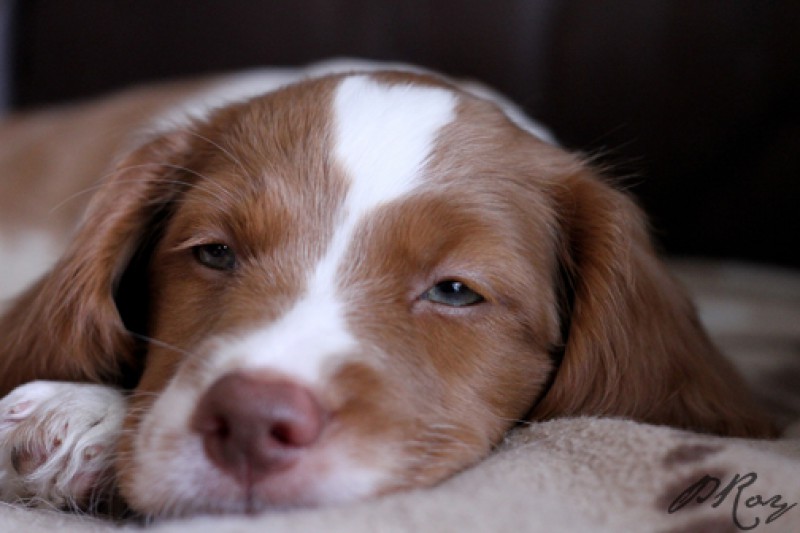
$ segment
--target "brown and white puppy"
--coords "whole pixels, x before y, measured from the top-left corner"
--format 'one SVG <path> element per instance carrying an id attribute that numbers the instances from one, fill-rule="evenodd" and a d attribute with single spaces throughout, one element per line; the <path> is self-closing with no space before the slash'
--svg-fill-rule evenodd
<path id="1" fill-rule="evenodd" d="M 584 161 L 549 142 L 545 133 L 508 104 L 484 91 L 410 69 L 383 71 L 372 68 L 350 73 L 272 73 L 127 93 L 98 103 L 12 119 L 0 129 L 3 263 L 31 277 L 38 267 L 24 251 L 59 253 L 54 266 L 13 301 L 0 321 L 0 394 L 11 393 L 0 404 L 0 489 L 2 496 L 65 504 L 85 501 L 111 468 L 121 493 L 135 511 L 156 516 L 330 504 L 436 483 L 482 458 L 517 424 L 573 415 L 609 415 L 727 435 L 768 437 L 773 431 L 751 401 L 740 378 L 709 342 L 689 301 L 654 253 L 642 214 L 629 197 L 611 187 Z M 127 400 L 113 387 L 59 381 L 118 385 L 124 368 L 139 378 Z M 10 267 L 3 274 L 4 290 L 16 289 Z M 93 194 L 75 234 L 71 230 L 88 197 Z"/>

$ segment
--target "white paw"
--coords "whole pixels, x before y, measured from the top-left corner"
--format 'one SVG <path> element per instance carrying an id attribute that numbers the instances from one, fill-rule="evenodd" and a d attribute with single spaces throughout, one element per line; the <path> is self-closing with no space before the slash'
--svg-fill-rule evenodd
<path id="1" fill-rule="evenodd" d="M 0 400 L 0 501 L 26 503 L 30 505 L 62 508 L 67 507 L 82 507 L 98 496 L 95 492 L 110 474 L 110 464 L 116 441 L 121 431 L 125 408 L 125 399 L 119 391 L 111 387 L 89 384 L 45 381 L 35 381 L 18 387 Z"/>

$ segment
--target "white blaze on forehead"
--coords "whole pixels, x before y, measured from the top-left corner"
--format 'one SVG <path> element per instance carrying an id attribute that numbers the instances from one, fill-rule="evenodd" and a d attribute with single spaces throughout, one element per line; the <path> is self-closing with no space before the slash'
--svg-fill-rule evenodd
<path id="1" fill-rule="evenodd" d="M 237 368 L 272 369 L 311 384 L 319 384 L 327 362 L 354 350 L 358 343 L 347 328 L 345 304 L 337 289 L 337 272 L 344 261 L 359 222 L 376 208 L 409 193 L 417 186 L 440 129 L 456 117 L 456 96 L 445 89 L 412 85 L 381 85 L 366 74 L 344 78 L 336 90 L 333 102 L 333 123 L 334 155 L 348 183 L 348 192 L 340 213 L 335 218 L 337 226 L 323 256 L 310 274 L 303 296 L 277 321 L 237 339 L 225 339 L 215 356 L 225 370 Z"/>
<path id="2" fill-rule="evenodd" d="M 335 132 L 335 154 L 351 184 L 347 202 L 348 218 L 358 217 L 366 211 L 408 193 L 416 184 L 424 164 L 429 156 L 438 131 L 455 118 L 456 96 L 450 91 L 440 88 L 415 85 L 387 85 L 379 83 L 367 75 L 346 77 L 337 89 L 334 102 Z"/>

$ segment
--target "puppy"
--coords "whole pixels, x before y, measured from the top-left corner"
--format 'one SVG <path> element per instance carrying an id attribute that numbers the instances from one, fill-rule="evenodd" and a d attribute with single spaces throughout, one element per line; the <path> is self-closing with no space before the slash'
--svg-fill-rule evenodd
<path id="1" fill-rule="evenodd" d="M 94 103 L 11 119 L 0 131 L 4 262 L 33 278 L 37 265 L 22 251 L 57 257 L 56 264 L 10 303 L 0 323 L 0 394 L 0 472 L 3 499 L 84 506 L 110 478 L 132 510 L 151 516 L 246 512 L 351 501 L 438 482 L 485 457 L 514 426 L 561 416 L 615 416 L 730 436 L 769 437 L 774 430 L 750 398 L 741 379 L 708 341 L 689 300 L 655 255 L 642 213 L 627 195 L 614 189 L 585 161 L 553 144 L 545 132 L 511 105 L 486 90 L 410 68 L 384 70 L 371 66 L 348 72 L 330 67 L 303 73 L 268 73 L 139 90 Z"/>

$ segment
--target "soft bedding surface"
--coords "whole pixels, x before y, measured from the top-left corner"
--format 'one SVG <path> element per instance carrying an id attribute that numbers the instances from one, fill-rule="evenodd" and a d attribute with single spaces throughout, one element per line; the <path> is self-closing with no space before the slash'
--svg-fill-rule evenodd
<path id="1" fill-rule="evenodd" d="M 562 419 L 517 429 L 487 460 L 434 488 L 409 492 L 344 507 L 273 513 L 249 517 L 203 517 L 150 524 L 149 530 L 160 533 L 187 532 L 389 532 L 396 531 L 435 532 L 555 531 L 732 532 L 741 530 L 785 532 L 800 532 L 800 412 L 800 273 L 725 264 L 677 262 L 674 270 L 695 295 L 703 318 L 718 343 L 740 368 L 786 430 L 782 440 L 766 441 L 721 438 L 615 419 L 591 418 Z M 0 532 L 136 531 L 139 524 L 117 524 L 74 515 L 4 505 L 0 507 Z"/>

